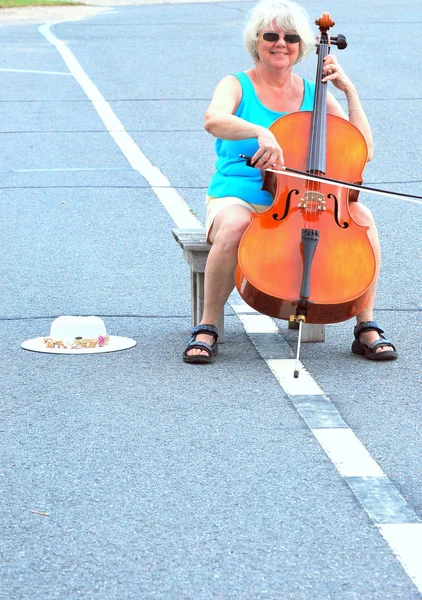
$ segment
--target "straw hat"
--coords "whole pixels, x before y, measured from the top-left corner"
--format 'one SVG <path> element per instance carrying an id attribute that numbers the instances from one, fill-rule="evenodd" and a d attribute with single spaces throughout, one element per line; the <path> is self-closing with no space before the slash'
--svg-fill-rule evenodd
<path id="1" fill-rule="evenodd" d="M 127 349 L 133 347 L 136 343 L 133 339 L 117 336 L 108 336 L 105 325 L 101 318 L 93 316 L 84 317 L 72 316 L 62 316 L 55 319 L 51 325 L 49 336 L 36 338 L 27 340 L 20 345 L 24 349 L 38 352 L 64 354 L 79 354 L 100 353 L 116 351 Z"/>

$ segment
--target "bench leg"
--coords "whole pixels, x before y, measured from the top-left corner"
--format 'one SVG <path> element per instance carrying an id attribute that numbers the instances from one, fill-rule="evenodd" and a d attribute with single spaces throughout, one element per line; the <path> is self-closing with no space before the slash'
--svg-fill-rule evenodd
<path id="1" fill-rule="evenodd" d="M 203 304 L 204 282 L 204 273 L 200 273 L 191 271 L 191 318 L 192 326 L 194 327 L 199 324 L 199 322 L 202 316 Z"/>
<path id="2" fill-rule="evenodd" d="M 202 317 L 204 306 L 204 273 L 191 271 L 191 318 L 192 326 L 194 327 L 199 324 Z M 223 344 L 225 340 L 224 331 L 224 309 L 219 317 L 217 324 L 219 335 L 218 342 Z"/>
<path id="3" fill-rule="evenodd" d="M 314 324 L 304 323 L 302 330 L 302 342 L 304 343 L 325 342 L 325 325 L 321 324 Z M 289 322 L 288 323 L 288 329 L 299 329 L 299 324 L 295 321 Z"/>
<path id="4" fill-rule="evenodd" d="M 325 325 L 321 324 L 309 324 L 305 323 L 302 332 L 302 342 L 304 343 L 325 342 Z"/>
<path id="5" fill-rule="evenodd" d="M 225 342 L 224 325 L 224 309 L 220 314 L 217 324 L 217 328 L 219 333 L 218 343 L 223 343 Z"/>

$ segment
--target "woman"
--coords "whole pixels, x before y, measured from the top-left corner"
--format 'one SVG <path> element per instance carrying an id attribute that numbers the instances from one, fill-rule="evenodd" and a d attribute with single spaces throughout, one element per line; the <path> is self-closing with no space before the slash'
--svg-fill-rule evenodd
<path id="1" fill-rule="evenodd" d="M 212 245 L 206 265 L 204 309 L 201 324 L 192 331 L 193 336 L 182 356 L 185 362 L 202 363 L 212 362 L 217 351 L 218 332 L 215 325 L 233 288 L 239 241 L 250 222 L 251 211 L 265 211 L 273 200 L 268 191 L 262 190 L 262 178 L 260 169 L 283 166 L 283 151 L 268 127 L 278 118 L 287 113 L 301 110 L 312 111 L 316 85 L 293 73 L 292 68 L 315 48 L 315 39 L 306 13 L 299 5 L 289 0 L 261 0 L 250 12 L 244 32 L 245 44 L 254 62 L 254 67 L 244 72 L 227 76 L 218 83 L 205 116 L 205 129 L 216 137 L 217 169 L 208 189 L 206 227 L 208 240 Z M 367 143 L 369 161 L 373 154 L 373 141 L 370 127 L 354 86 L 337 61 L 335 55 L 329 54 L 325 59 L 322 81 L 329 81 L 347 97 L 348 117 L 332 94 L 328 92 L 327 109 L 329 113 L 347 119 L 360 129 Z M 395 346 L 382 336 L 384 330 L 372 320 L 376 286 L 375 279 L 368 304 L 358 315 L 352 351 L 371 360 L 390 360 L 398 357 Z M 374 248 L 379 265 L 380 251 L 377 231 L 370 210 L 354 201 L 350 206 L 351 215 L 360 224 L 369 226 L 368 235 Z M 239 154 L 252 156 L 255 169 L 249 168 Z"/>

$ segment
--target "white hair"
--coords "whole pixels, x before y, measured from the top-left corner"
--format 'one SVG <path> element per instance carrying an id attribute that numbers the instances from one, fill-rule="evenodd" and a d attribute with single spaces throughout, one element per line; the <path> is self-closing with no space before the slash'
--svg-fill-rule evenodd
<path id="1" fill-rule="evenodd" d="M 258 34 L 264 29 L 272 31 L 274 20 L 278 28 L 283 30 L 295 32 L 300 36 L 299 49 L 297 62 L 299 62 L 315 48 L 315 35 L 311 29 L 309 17 L 306 11 L 298 4 L 289 0 L 260 0 L 249 13 L 247 18 L 243 36 L 246 48 L 256 64 L 259 60 L 257 49 Z"/>

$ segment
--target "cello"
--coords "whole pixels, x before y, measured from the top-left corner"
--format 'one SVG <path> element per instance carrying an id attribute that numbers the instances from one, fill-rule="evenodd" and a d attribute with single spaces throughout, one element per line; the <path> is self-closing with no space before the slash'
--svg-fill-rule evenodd
<path id="1" fill-rule="evenodd" d="M 349 210 L 349 201 L 357 199 L 357 191 L 318 179 L 318 177 L 340 180 L 358 186 L 362 183 L 368 152 L 366 141 L 357 127 L 345 119 L 326 113 L 327 82 L 322 82 L 324 60 L 334 42 L 340 50 L 347 45 L 344 36 L 329 37 L 328 30 L 335 24 L 325 12 L 316 22 L 320 30 L 317 51 L 318 57 L 313 112 L 302 111 L 287 114 L 276 120 L 270 129 L 283 150 L 285 164 L 294 170 L 308 173 L 312 179 L 299 179 L 288 173 L 266 172 L 263 187 L 273 194 L 274 200 L 270 208 L 263 213 L 252 213 L 251 222 L 240 241 L 235 278 L 236 287 L 246 303 L 259 312 L 272 317 L 293 321 L 324 324 L 340 322 L 350 319 L 360 312 L 366 305 L 377 270 L 376 257 L 367 233 L 368 227 L 358 224 L 352 217 Z M 283 143 L 287 138 L 290 143 L 285 147 Z"/>

